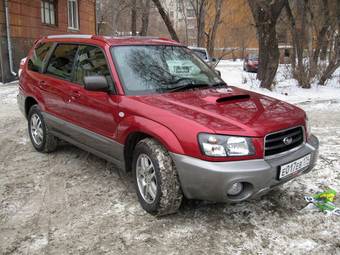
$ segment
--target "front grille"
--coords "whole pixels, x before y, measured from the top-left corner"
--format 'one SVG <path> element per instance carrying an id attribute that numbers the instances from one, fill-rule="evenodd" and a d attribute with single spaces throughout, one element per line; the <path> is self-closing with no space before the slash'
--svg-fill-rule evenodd
<path id="1" fill-rule="evenodd" d="M 300 145 L 304 142 L 304 136 L 302 127 L 297 127 L 287 130 L 285 130 L 277 132 L 270 134 L 265 137 L 265 156 L 270 156 L 284 152 L 292 149 Z M 288 144 L 287 140 L 291 140 L 290 144 L 289 142 Z M 284 141 L 286 138 L 286 144 Z"/>

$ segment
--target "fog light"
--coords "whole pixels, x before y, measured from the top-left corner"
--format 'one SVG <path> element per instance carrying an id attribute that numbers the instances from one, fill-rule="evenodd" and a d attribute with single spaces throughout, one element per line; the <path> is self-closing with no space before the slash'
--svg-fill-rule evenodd
<path id="1" fill-rule="evenodd" d="M 227 193 L 228 195 L 232 195 L 233 196 L 237 195 L 241 193 L 243 189 L 243 184 L 239 182 L 238 183 L 234 183 L 229 189 Z"/>

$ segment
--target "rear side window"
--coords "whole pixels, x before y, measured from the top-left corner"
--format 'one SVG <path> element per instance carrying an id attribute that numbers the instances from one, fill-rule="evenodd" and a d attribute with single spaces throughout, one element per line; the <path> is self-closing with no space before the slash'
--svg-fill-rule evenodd
<path id="1" fill-rule="evenodd" d="M 72 44 L 59 44 L 55 49 L 49 61 L 48 66 L 46 72 L 55 76 L 62 78 L 62 79 L 71 80 L 72 74 L 73 65 L 75 60 L 76 53 L 78 48 L 78 45 Z"/>
<path id="2" fill-rule="evenodd" d="M 47 54 L 51 48 L 53 44 L 54 43 L 41 43 L 37 45 L 34 50 L 33 53 L 28 62 L 28 69 L 32 71 L 39 72 L 41 72 L 43 64 L 43 62 Z"/>
<path id="3" fill-rule="evenodd" d="M 110 86 L 113 86 L 113 82 L 111 76 L 106 60 L 105 56 L 102 50 L 96 46 L 92 46 L 88 45 L 89 46 L 80 46 L 78 60 L 74 76 L 74 82 L 81 84 L 83 85 L 85 76 L 97 76 L 95 75 L 105 76 Z"/>

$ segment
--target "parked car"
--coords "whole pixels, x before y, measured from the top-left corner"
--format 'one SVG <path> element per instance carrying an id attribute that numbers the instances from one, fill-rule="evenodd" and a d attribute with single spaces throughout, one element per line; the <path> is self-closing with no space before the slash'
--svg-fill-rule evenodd
<path id="1" fill-rule="evenodd" d="M 259 59 L 257 54 L 250 54 L 246 56 L 244 60 L 243 67 L 244 71 L 249 72 L 257 72 L 258 70 Z"/>
<path id="2" fill-rule="evenodd" d="M 192 50 L 195 55 L 196 55 L 206 63 L 220 76 L 221 76 L 221 72 L 220 71 L 216 69 L 217 62 L 216 58 L 210 56 L 207 49 L 202 47 L 198 47 L 191 46 L 187 47 Z"/>
<path id="3" fill-rule="evenodd" d="M 263 195 L 271 189 L 300 175 L 311 171 L 317 159 L 319 142 L 311 133 L 306 113 L 298 107 L 270 97 L 224 84 L 222 79 L 186 47 L 172 40 L 128 37 L 116 38 L 82 35 L 60 35 L 43 37 L 32 48 L 24 65 L 19 82 L 18 104 L 28 123 L 28 131 L 33 147 L 40 152 L 51 152 L 55 150 L 60 140 L 64 140 L 111 162 L 128 172 L 132 171 L 137 195 L 141 205 L 148 213 L 161 215 L 177 212 L 183 198 L 225 202 L 238 202 Z"/>
<path id="4" fill-rule="evenodd" d="M 214 67 L 216 62 L 216 58 L 210 56 L 206 48 L 200 47 L 189 46 L 188 48 L 192 50 L 196 55 L 209 65 L 209 66 Z"/>

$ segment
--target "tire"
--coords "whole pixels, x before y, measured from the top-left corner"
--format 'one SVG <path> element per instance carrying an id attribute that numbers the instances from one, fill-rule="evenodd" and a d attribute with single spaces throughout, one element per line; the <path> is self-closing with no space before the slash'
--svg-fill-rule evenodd
<path id="1" fill-rule="evenodd" d="M 46 124 L 42 115 L 40 109 L 38 105 L 34 105 L 30 108 L 28 116 L 28 129 L 31 142 L 33 146 L 37 151 L 46 153 L 54 151 L 57 147 L 58 143 L 57 138 L 50 133 L 49 128 Z M 35 120 L 38 124 L 40 120 L 40 124 L 32 125 Z M 33 131 L 36 130 L 40 130 L 36 132 Z"/>
<path id="2" fill-rule="evenodd" d="M 133 174 L 137 196 L 143 209 L 149 213 L 155 215 L 167 215 L 177 212 L 181 204 L 183 197 L 176 168 L 171 157 L 166 149 L 159 143 L 153 139 L 149 138 L 145 138 L 138 143 L 135 148 L 133 158 Z M 144 180 L 150 181 L 146 190 L 153 190 L 153 192 L 143 192 L 143 181 L 141 176 L 143 160 L 147 161 L 149 167 L 152 164 L 148 174 L 144 172 Z M 154 196 L 149 195 L 154 192 Z"/>

